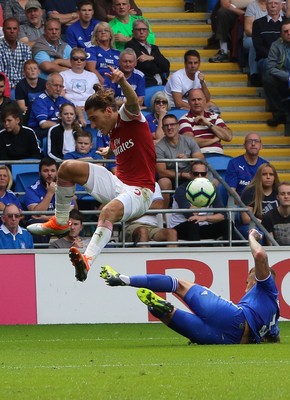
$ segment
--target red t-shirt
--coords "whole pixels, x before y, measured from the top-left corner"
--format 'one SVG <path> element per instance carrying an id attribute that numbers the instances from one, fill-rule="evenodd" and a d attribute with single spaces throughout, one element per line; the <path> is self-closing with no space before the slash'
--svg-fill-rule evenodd
<path id="1" fill-rule="evenodd" d="M 148 188 L 154 192 L 155 188 L 156 155 L 155 148 L 149 126 L 143 114 L 136 115 L 130 114 L 123 105 L 119 112 L 118 120 L 115 127 L 110 134 L 110 146 L 115 155 L 117 167 L 117 177 L 124 183 L 128 185 Z"/>

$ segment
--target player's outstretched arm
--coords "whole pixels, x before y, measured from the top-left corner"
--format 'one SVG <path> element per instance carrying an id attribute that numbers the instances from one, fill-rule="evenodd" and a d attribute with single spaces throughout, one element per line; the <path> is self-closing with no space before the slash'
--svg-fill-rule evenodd
<path id="1" fill-rule="evenodd" d="M 121 71 L 117 68 L 113 68 L 109 66 L 108 67 L 110 70 L 110 74 L 106 74 L 111 80 L 114 83 L 119 83 L 124 95 L 126 98 L 126 102 L 125 106 L 128 111 L 133 114 L 139 114 L 140 110 L 139 102 L 138 101 L 138 97 L 135 91 L 126 79 L 122 71 Z"/>
<path id="2" fill-rule="evenodd" d="M 266 279 L 269 275 L 270 274 L 270 270 L 268 262 L 268 258 L 266 253 L 264 249 L 259 242 L 261 238 L 261 234 L 256 230 L 255 229 L 251 229 L 249 233 L 249 244 L 255 263 L 255 273 L 256 277 L 258 280 L 262 280 Z"/>

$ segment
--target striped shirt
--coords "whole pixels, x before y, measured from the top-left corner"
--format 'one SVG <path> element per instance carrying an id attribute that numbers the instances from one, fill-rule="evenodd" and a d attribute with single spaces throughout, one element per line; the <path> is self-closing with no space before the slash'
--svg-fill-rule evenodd
<path id="1" fill-rule="evenodd" d="M 1 56 L 0 61 L 0 71 L 4 72 L 8 77 L 10 84 L 11 88 L 14 88 L 19 81 L 23 78 L 23 66 L 26 61 L 32 58 L 31 50 L 29 46 L 21 42 L 17 42 L 17 47 L 14 49 L 11 48 L 4 38 L 0 42 L 0 52 Z"/>
<path id="2" fill-rule="evenodd" d="M 184 134 L 188 132 L 192 133 L 194 138 L 207 139 L 212 139 L 216 137 L 216 136 L 208 126 L 204 125 L 200 125 L 195 122 L 195 116 L 191 110 L 179 119 L 179 134 Z M 227 128 L 226 124 L 223 121 L 218 114 L 212 113 L 205 111 L 203 116 L 211 123 L 222 128 Z M 212 144 L 205 147 L 200 147 L 201 153 L 215 153 L 224 154 L 223 147 L 220 140 L 217 142 Z"/>

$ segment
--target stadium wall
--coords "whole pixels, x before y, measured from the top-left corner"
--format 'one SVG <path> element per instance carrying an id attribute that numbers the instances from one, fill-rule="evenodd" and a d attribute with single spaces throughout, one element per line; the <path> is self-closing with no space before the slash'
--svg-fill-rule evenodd
<path id="1" fill-rule="evenodd" d="M 74 277 L 74 271 L 68 259 L 67 251 L 61 250 L 25 250 L 20 254 L 16 251 L 0 250 L 0 324 L 59 324 L 82 323 L 142 323 L 152 321 L 145 306 L 137 299 L 135 287 L 107 287 L 99 276 L 100 266 L 108 264 L 124 274 L 164 273 L 187 279 L 209 287 L 224 297 L 236 303 L 244 293 L 248 271 L 253 265 L 253 259 L 247 247 L 236 249 L 218 247 L 193 249 L 188 248 L 180 249 L 172 248 L 160 249 L 105 249 L 99 257 L 89 273 L 87 280 L 83 283 L 77 282 Z M 272 247 L 267 249 L 270 264 L 277 272 L 277 284 L 280 294 L 281 318 L 290 321 L 290 270 L 289 247 Z M 179 307 L 185 309 L 184 305 L 171 294 L 167 294 L 167 299 Z"/>

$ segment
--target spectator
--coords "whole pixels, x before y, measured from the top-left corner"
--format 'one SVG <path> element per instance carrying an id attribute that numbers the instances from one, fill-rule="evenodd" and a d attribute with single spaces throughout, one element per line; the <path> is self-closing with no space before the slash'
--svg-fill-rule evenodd
<path id="1" fill-rule="evenodd" d="M 259 153 L 262 148 L 262 143 L 260 135 L 253 132 L 251 132 L 246 135 L 244 143 L 245 153 L 241 155 L 230 160 L 227 169 L 226 173 L 225 178 L 226 183 L 240 196 L 245 187 L 249 184 L 254 177 L 260 165 L 268 162 L 259 156 Z"/>
<path id="2" fill-rule="evenodd" d="M 115 35 L 115 45 L 117 49 L 121 51 L 124 50 L 126 43 L 131 40 L 132 36 L 133 26 L 133 22 L 137 19 L 144 18 L 140 16 L 130 14 L 130 10 L 131 8 L 129 0 L 113 0 L 113 9 L 116 15 L 109 23 Z M 150 26 L 149 27 L 149 35 L 147 39 L 148 43 L 153 44 L 155 43 L 155 36 Z"/>
<path id="3" fill-rule="evenodd" d="M 267 13 L 264 17 L 257 19 L 253 22 L 252 33 L 252 39 L 253 43 L 256 53 L 256 60 L 258 64 L 258 70 L 262 78 L 266 67 L 266 63 L 270 47 L 273 42 L 279 38 L 281 33 L 282 15 L 282 0 L 266 0 L 266 5 Z"/>
<path id="4" fill-rule="evenodd" d="M 13 182 L 13 180 L 11 172 L 9 168 L 5 165 L 0 165 L 0 211 L 3 211 L 5 206 L 12 203 L 14 204 L 20 209 L 22 208 L 21 204 L 16 195 L 10 190 L 12 186 Z"/>
<path id="5" fill-rule="evenodd" d="M 63 80 L 62 76 L 58 73 L 51 73 L 46 82 L 46 88 L 45 92 L 39 95 L 34 101 L 32 105 L 29 122 L 29 126 L 35 128 L 37 135 L 40 139 L 47 136 L 48 130 L 50 128 L 58 123 L 59 110 L 60 106 L 64 103 L 70 103 L 70 101 L 61 95 L 63 88 Z M 85 126 L 86 123 L 83 116 L 82 111 L 77 109 L 76 110 L 79 122 Z"/>
<path id="6" fill-rule="evenodd" d="M 5 108 L 1 116 L 4 127 L 0 132 L 0 159 L 5 160 L 18 160 L 28 158 L 40 159 L 42 154 L 34 131 L 30 128 L 22 125 L 22 115 L 21 111 L 17 105 L 15 106 L 12 105 Z"/>
<path id="7" fill-rule="evenodd" d="M 5 19 L 13 17 L 19 21 L 19 24 L 23 24 L 27 22 L 27 20 L 25 12 L 26 6 L 29 0 L 10 0 L 8 1 L 6 0 L 6 3 L 4 11 Z"/>
<path id="8" fill-rule="evenodd" d="M 48 156 L 53 159 L 57 161 L 63 160 L 65 154 L 71 152 L 75 150 L 75 144 L 74 133 L 77 128 L 76 115 L 76 109 L 74 105 L 70 103 L 64 103 L 60 106 L 59 111 L 58 124 L 50 128 L 48 132 L 47 149 Z"/>
<path id="9" fill-rule="evenodd" d="M 264 74 L 263 83 L 265 94 L 269 108 L 272 113 L 272 118 L 267 120 L 267 124 L 274 127 L 282 123 L 286 123 L 286 114 L 288 110 L 287 100 L 289 96 L 289 91 L 290 85 L 289 81 L 290 65 L 290 18 L 286 18 L 282 23 L 281 30 L 281 38 L 272 43 L 268 56 L 266 73 Z"/>
<path id="10" fill-rule="evenodd" d="M 262 220 L 262 224 L 270 234 L 277 242 L 281 246 L 290 245 L 290 182 L 284 182 L 279 183 L 278 189 L 278 193 L 277 197 L 279 204 L 279 206 L 268 212 L 263 216 Z M 272 243 L 266 239 L 267 245 L 272 245 Z"/>
<path id="11" fill-rule="evenodd" d="M 95 18 L 104 21 L 108 22 L 114 18 L 115 16 L 115 12 L 113 9 L 113 1 L 111 0 L 94 0 L 95 6 Z M 130 2 L 130 14 L 135 15 L 142 16 L 142 12 L 140 8 L 138 8 L 138 7 L 134 0 L 129 0 Z"/>
<path id="12" fill-rule="evenodd" d="M 249 76 L 249 81 L 251 86 L 262 86 L 261 78 L 260 78 L 258 70 L 258 65 L 256 59 L 256 53 L 252 38 L 253 21 L 267 15 L 266 0 L 255 0 L 247 6 L 245 13 L 244 22 L 244 33 L 243 46 L 248 54 Z"/>
<path id="13" fill-rule="evenodd" d="M 67 235 L 50 243 L 49 248 L 53 249 L 69 248 L 73 246 L 83 250 L 88 244 L 89 238 L 85 239 L 80 236 L 81 232 L 83 229 L 83 222 L 84 218 L 82 213 L 75 209 L 74 209 L 69 212 L 70 229 Z"/>
<path id="14" fill-rule="evenodd" d="M 171 108 L 170 104 L 170 100 L 167 94 L 163 91 L 158 91 L 152 96 L 151 101 L 151 113 L 146 116 L 146 120 L 148 121 L 150 129 L 152 133 L 153 139 L 155 144 L 164 136 L 164 132 L 162 126 L 162 120 L 163 118 Z"/>
<path id="15" fill-rule="evenodd" d="M 163 242 L 163 241 L 176 242 L 177 240 L 177 234 L 174 229 L 166 228 L 161 228 L 158 224 L 158 219 L 157 214 L 148 214 L 150 215 L 145 215 L 135 220 L 129 222 L 126 226 L 125 233 L 126 237 L 126 241 L 133 241 L 135 246 L 139 243 L 150 241 L 148 240 Z M 153 196 L 153 200 L 151 204 L 150 209 L 159 210 L 163 208 L 163 199 L 160 187 L 157 182 L 155 185 L 155 191 Z M 176 245 L 172 244 L 167 247 L 176 247 Z M 148 247 L 147 245 L 143 245 L 140 247 Z"/>
<path id="16" fill-rule="evenodd" d="M 3 129 L 3 125 L 1 116 L 4 109 L 9 105 L 16 105 L 16 102 L 11 100 L 10 98 L 5 96 L 4 93 L 5 95 L 6 82 L 4 74 L 0 74 L 0 129 Z"/>
<path id="17" fill-rule="evenodd" d="M 200 55 L 198 51 L 194 50 L 187 50 L 184 55 L 184 64 L 185 68 L 179 70 L 173 73 L 170 77 L 165 87 L 165 93 L 169 96 L 171 103 L 171 107 L 175 107 L 185 109 L 189 109 L 190 107 L 187 100 L 189 92 L 189 90 L 193 88 L 197 89 L 198 88 L 202 89 L 206 97 L 207 102 L 211 101 L 210 100 L 210 93 L 207 87 L 204 74 L 200 72 Z"/>
<path id="18" fill-rule="evenodd" d="M 2 221 L 2 225 L 0 227 L 0 249 L 33 249 L 34 247 L 32 236 L 27 230 L 19 226 L 19 223 L 22 217 L 21 209 L 15 204 L 11 203 L 11 204 L 6 205 L 3 211 L 3 215 L 1 217 Z"/>
<path id="19" fill-rule="evenodd" d="M 132 87 L 136 93 L 138 97 L 139 105 L 142 106 L 143 104 L 145 93 L 145 77 L 143 73 L 135 68 L 137 63 L 137 59 L 134 50 L 127 48 L 121 52 L 119 62 L 119 68 L 123 73 L 127 81 Z M 104 85 L 109 88 L 113 89 L 115 93 L 115 97 L 117 106 L 121 107 L 125 100 L 125 96 L 121 89 L 120 84 L 111 82 L 110 78 L 106 77 Z"/>
<path id="20" fill-rule="evenodd" d="M 99 21 L 93 18 L 94 12 L 94 5 L 92 0 L 80 0 L 77 4 L 78 13 L 79 19 L 73 23 L 67 28 L 66 33 L 66 42 L 73 48 L 77 47 L 82 48 L 87 48 L 91 46 L 91 41 L 92 33 L 95 27 Z"/>
<path id="21" fill-rule="evenodd" d="M 0 39 L 4 38 L 3 37 L 3 22 L 4 20 L 3 15 L 3 11 L 2 4 L 0 4 Z M 5 1 L 7 0 L 3 0 Z"/>
<path id="22" fill-rule="evenodd" d="M 25 7 L 25 12 L 27 20 L 25 23 L 20 26 L 19 37 L 19 41 L 25 43 L 31 47 L 35 44 L 36 40 L 37 40 L 43 35 L 44 31 L 44 22 L 43 15 L 44 11 L 39 1 L 35 0 L 29 0 Z"/>
<path id="23" fill-rule="evenodd" d="M 86 68 L 90 71 L 96 74 L 100 81 L 100 83 L 104 83 L 105 73 L 109 73 L 108 65 L 117 68 L 119 64 L 120 51 L 114 48 L 114 34 L 110 25 L 106 22 L 101 22 L 96 25 L 93 32 L 91 42 L 93 46 L 86 49 L 88 54 Z"/>
<path id="24" fill-rule="evenodd" d="M 164 136 L 156 145 L 156 153 L 157 159 L 179 159 L 196 158 L 203 159 L 204 157 L 196 141 L 192 138 L 187 136 L 179 135 L 178 130 L 178 121 L 175 115 L 171 114 L 168 114 L 163 117 L 162 124 Z M 192 179 L 190 162 L 178 162 L 178 171 L 176 176 L 176 167 L 175 162 L 157 162 L 156 169 L 158 177 L 158 183 L 163 191 L 168 191 L 176 188 L 176 181 L 180 184 L 184 182 L 188 182 Z M 170 203 L 170 193 L 164 193 L 164 208 L 168 208 Z"/>
<path id="25" fill-rule="evenodd" d="M 74 132 L 75 146 L 75 151 L 69 152 L 64 154 L 64 160 L 69 159 L 78 159 L 84 161 L 90 161 L 99 159 L 103 159 L 102 158 L 96 151 L 96 149 L 93 149 L 93 140 L 92 135 L 89 131 L 81 130 L 83 129 L 78 129 L 78 130 Z"/>
<path id="26" fill-rule="evenodd" d="M 231 31 L 234 25 L 239 17 L 243 17 L 245 13 L 245 8 L 247 4 L 243 4 L 243 7 L 237 7 L 232 0 L 220 0 L 220 7 L 217 11 L 216 28 L 216 38 L 219 40 L 220 48 L 217 54 L 213 57 L 209 58 L 209 62 L 214 63 L 218 63 L 229 62 L 230 60 L 228 55 L 228 51 L 232 44 L 231 41 Z M 252 0 L 249 0 L 248 3 L 249 4 Z"/>
<path id="27" fill-rule="evenodd" d="M 23 77 L 23 68 L 25 60 L 31 59 L 31 51 L 30 47 L 25 44 L 18 41 L 17 38 L 19 34 L 19 24 L 18 20 L 13 17 L 4 20 L 3 30 L 4 38 L 0 40 L 0 71 L 4 72 L 7 76 L 9 80 L 11 89 L 14 89 L 17 84 Z"/>
<path id="28" fill-rule="evenodd" d="M 277 172 L 274 166 L 269 163 L 265 163 L 260 166 L 251 182 L 246 187 L 242 192 L 241 199 L 244 203 L 260 222 L 265 214 L 271 210 L 278 207 L 277 193 L 278 194 L 277 188 L 280 182 Z M 251 219 L 249 215 L 245 212 L 241 212 L 241 219 L 242 225 L 240 225 L 239 230 L 245 238 L 248 238 L 249 226 Z"/>
<path id="29" fill-rule="evenodd" d="M 94 90 L 93 88 L 94 84 L 99 83 L 99 80 L 95 74 L 91 72 L 85 70 L 87 53 L 83 48 L 74 48 L 71 53 L 70 58 L 71 64 L 71 68 L 65 71 L 59 72 L 64 81 L 64 89 L 63 96 L 73 103 L 75 106 L 80 107 L 82 112 L 85 102 L 90 95 L 94 94 Z"/>
<path id="30" fill-rule="evenodd" d="M 228 240 L 229 223 L 226 219 L 226 213 L 212 211 L 208 213 L 208 209 L 220 208 L 224 207 L 220 192 L 216 187 L 216 196 L 211 206 L 207 207 L 203 207 L 206 211 L 197 212 L 193 211 L 196 207 L 189 202 L 186 197 L 186 188 L 189 182 L 185 182 L 178 186 L 174 194 L 172 208 L 175 209 L 192 209 L 192 214 L 186 213 L 173 213 L 170 218 L 169 226 L 177 231 L 178 240 L 197 241 L 205 239 L 217 239 L 221 237 L 225 240 Z M 191 167 L 192 179 L 203 177 L 207 178 L 208 170 L 205 164 L 201 161 L 194 161 Z"/>
<path id="31" fill-rule="evenodd" d="M 41 222 L 48 221 L 52 215 L 45 215 L 41 212 L 51 211 L 55 211 L 55 196 L 57 172 L 57 165 L 56 161 L 47 157 L 41 160 L 39 166 L 39 179 L 26 189 L 24 200 L 24 203 L 28 211 L 38 211 L 40 214 L 33 214 L 26 224 L 29 225 L 36 222 Z M 42 237 L 37 235 L 33 235 L 34 243 L 48 243 L 50 239 L 50 236 L 46 236 Z M 71 208 L 74 207 L 72 202 Z"/>
<path id="32" fill-rule="evenodd" d="M 77 12 L 77 4 L 78 0 L 44 0 L 44 9 L 46 10 L 48 19 L 55 18 L 59 20 L 61 24 L 61 32 L 64 37 L 67 27 L 69 26 L 78 20 L 79 16 Z"/>
<path id="33" fill-rule="evenodd" d="M 61 40 L 60 36 L 61 32 L 61 24 L 59 20 L 55 18 L 50 18 L 45 22 L 44 29 L 44 33 L 35 43 L 32 48 L 32 52 L 33 58 L 38 64 L 41 71 L 41 78 L 47 79 L 49 74 L 55 72 L 59 72 L 64 71 L 71 68 L 70 59 L 71 48 L 68 44 Z"/>
<path id="34" fill-rule="evenodd" d="M 212 153 L 223 154 L 223 147 L 220 141 L 230 142 L 232 139 L 232 132 L 218 115 L 210 112 L 206 110 L 206 98 L 202 89 L 191 89 L 188 97 L 188 101 L 190 108 L 189 112 L 179 119 L 179 134 L 190 136 L 194 138 L 198 144 L 202 153 Z"/>
<path id="35" fill-rule="evenodd" d="M 8 77 L 1 71 L 0 70 L 0 75 L 4 76 L 5 82 L 5 87 L 4 96 L 9 97 L 10 97 L 10 87 Z"/>
<path id="36" fill-rule="evenodd" d="M 125 48 L 131 48 L 135 51 L 137 58 L 137 63 L 136 68 L 144 73 L 145 77 L 146 87 L 166 84 L 170 69 L 170 63 L 162 54 L 157 45 L 151 45 L 147 40 L 149 33 L 149 24 L 147 20 L 142 19 L 138 19 L 133 22 L 133 39 L 126 43 Z"/>
<path id="37" fill-rule="evenodd" d="M 37 64 L 35 60 L 29 60 L 24 63 L 24 78 L 17 83 L 15 91 L 15 96 L 17 103 L 24 115 L 23 118 L 24 124 L 28 123 L 32 105 L 36 97 L 45 91 L 46 85 L 46 80 L 39 78 L 40 71 Z"/>

